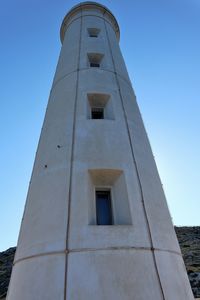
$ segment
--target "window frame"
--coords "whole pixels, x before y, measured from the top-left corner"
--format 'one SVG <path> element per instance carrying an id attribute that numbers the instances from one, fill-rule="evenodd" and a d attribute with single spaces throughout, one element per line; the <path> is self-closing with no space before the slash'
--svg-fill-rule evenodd
<path id="1" fill-rule="evenodd" d="M 114 215 L 113 198 L 112 187 L 110 186 L 96 186 L 94 189 L 94 198 L 95 202 L 94 200 L 95 209 L 96 215 L 95 213 L 96 226 L 111 226 L 115 225 L 114 220 Z M 109 192 L 110 200 L 110 206 L 111 220 L 111 224 L 97 224 L 97 200 L 96 193 L 99 192 Z"/>

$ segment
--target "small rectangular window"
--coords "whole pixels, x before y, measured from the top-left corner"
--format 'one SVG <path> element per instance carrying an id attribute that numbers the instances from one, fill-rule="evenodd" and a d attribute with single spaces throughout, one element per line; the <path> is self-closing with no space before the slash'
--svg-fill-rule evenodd
<path id="1" fill-rule="evenodd" d="M 94 33 L 95 34 L 91 33 L 90 36 L 90 37 L 97 38 L 98 36 L 98 35 Z"/>
<path id="2" fill-rule="evenodd" d="M 90 67 L 98 67 L 99 69 L 100 65 L 99 63 L 95 63 L 91 62 L 90 65 Z"/>
<path id="3" fill-rule="evenodd" d="M 89 37 L 96 38 L 98 37 L 100 30 L 101 29 L 93 28 L 88 28 L 88 31 Z"/>
<path id="4" fill-rule="evenodd" d="M 99 53 L 88 53 L 88 56 L 89 66 L 92 67 L 100 68 L 102 62 L 103 56 L 103 54 Z"/>
<path id="5" fill-rule="evenodd" d="M 109 94 L 92 93 L 88 93 L 87 96 L 88 99 L 87 104 L 87 118 L 90 119 L 99 119 L 114 120 L 114 114 L 112 105 L 111 101 L 110 97 L 111 98 Z"/>
<path id="6" fill-rule="evenodd" d="M 92 107 L 91 110 L 91 119 L 104 119 L 104 109 L 103 107 L 97 108 L 99 107 Z"/>
<path id="7" fill-rule="evenodd" d="M 110 190 L 99 190 L 101 191 L 96 190 L 96 219 L 97 225 L 113 225 L 112 216 L 111 196 Z"/>

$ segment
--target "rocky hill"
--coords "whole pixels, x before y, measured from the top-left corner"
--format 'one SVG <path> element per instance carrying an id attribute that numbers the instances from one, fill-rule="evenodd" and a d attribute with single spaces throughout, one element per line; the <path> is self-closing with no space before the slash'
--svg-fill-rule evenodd
<path id="1" fill-rule="evenodd" d="M 200 227 L 175 227 L 175 229 L 179 242 L 183 257 L 186 267 L 189 278 L 195 298 L 200 298 Z"/>
<path id="2" fill-rule="evenodd" d="M 200 227 L 174 227 L 179 241 L 189 278 L 195 298 L 200 297 Z M 0 253 L 0 299 L 3 299 L 6 295 L 11 273 L 13 260 L 16 248 L 14 247 Z"/>
<path id="3" fill-rule="evenodd" d="M 3 252 L 0 252 L 0 299 L 4 299 L 4 297 L 6 297 L 8 287 L 10 279 L 10 277 L 12 269 L 12 265 L 14 257 L 15 251 L 16 251 L 16 247 L 13 247 Z"/>

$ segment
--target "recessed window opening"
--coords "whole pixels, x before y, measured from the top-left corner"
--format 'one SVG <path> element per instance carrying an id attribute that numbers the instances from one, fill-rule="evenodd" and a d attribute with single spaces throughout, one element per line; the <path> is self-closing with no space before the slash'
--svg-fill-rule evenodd
<path id="1" fill-rule="evenodd" d="M 132 225 L 132 221 L 131 210 L 127 188 L 125 175 L 122 170 L 112 169 L 89 169 L 88 194 L 88 210 L 89 224 L 92 225 Z"/>
<path id="2" fill-rule="evenodd" d="M 91 119 L 104 119 L 104 108 L 102 107 L 92 107 L 91 110 Z"/>
<path id="3" fill-rule="evenodd" d="M 88 100 L 87 105 L 87 118 L 90 119 L 97 119 L 114 120 L 114 115 L 112 107 L 111 98 L 110 100 L 111 96 L 109 94 L 95 93 L 88 93 L 87 96 Z"/>
<path id="4" fill-rule="evenodd" d="M 95 28 L 88 28 L 88 31 L 89 37 L 96 38 L 98 37 L 100 30 L 101 29 Z"/>
<path id="5" fill-rule="evenodd" d="M 99 68 L 101 65 L 102 60 L 103 56 L 103 54 L 97 53 L 89 53 L 88 55 L 89 65 L 90 67 L 94 67 Z"/>
<path id="6" fill-rule="evenodd" d="M 110 190 L 97 190 L 95 191 L 96 201 L 96 224 L 99 225 L 113 225 L 112 214 L 111 194 Z"/>

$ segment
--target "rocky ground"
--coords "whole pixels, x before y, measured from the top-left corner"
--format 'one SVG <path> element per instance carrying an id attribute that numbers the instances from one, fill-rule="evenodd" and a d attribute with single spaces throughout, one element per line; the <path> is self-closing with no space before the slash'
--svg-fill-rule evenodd
<path id="1" fill-rule="evenodd" d="M 200 297 L 200 227 L 175 227 L 176 233 L 179 241 L 189 278 L 195 298 Z M 16 248 L 14 247 L 0 253 L 0 299 L 3 299 L 6 295 L 11 273 L 14 256 Z"/>
<path id="2" fill-rule="evenodd" d="M 200 227 L 175 227 L 175 229 L 179 242 L 186 267 L 189 278 L 195 298 L 200 298 Z"/>
<path id="3" fill-rule="evenodd" d="M 3 252 L 0 252 L 0 299 L 2 299 L 6 296 L 7 292 L 8 284 L 9 284 L 12 267 L 12 265 L 16 248 L 17 247 L 13 247 Z"/>

